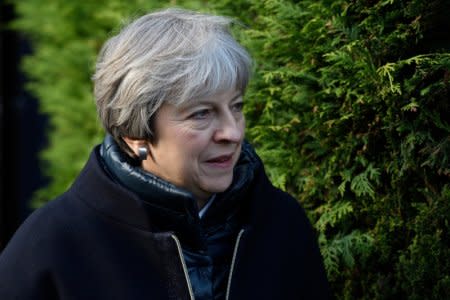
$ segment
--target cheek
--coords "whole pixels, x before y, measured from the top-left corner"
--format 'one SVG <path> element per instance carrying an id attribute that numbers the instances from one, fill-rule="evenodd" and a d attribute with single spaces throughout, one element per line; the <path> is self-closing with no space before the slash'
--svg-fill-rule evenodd
<path id="1" fill-rule="evenodd" d="M 189 126 L 182 126 L 177 132 L 177 139 L 178 137 L 180 143 L 187 143 L 191 145 L 191 146 L 195 146 L 195 144 L 203 144 L 212 138 L 212 131 L 210 128 L 198 129 L 192 128 Z"/>
<path id="2" fill-rule="evenodd" d="M 191 161 L 199 156 L 208 143 L 207 134 L 203 131 L 197 131 L 189 129 L 183 128 L 177 132 L 174 136 L 174 140 L 176 141 L 178 151 L 180 156 L 190 158 Z"/>
<path id="3" fill-rule="evenodd" d="M 182 152 L 182 151 L 186 149 L 186 147 L 190 147 L 193 141 L 197 140 L 197 134 L 190 129 L 182 126 L 179 127 L 171 133 L 171 139 L 173 143 L 177 145 L 177 149 Z"/>

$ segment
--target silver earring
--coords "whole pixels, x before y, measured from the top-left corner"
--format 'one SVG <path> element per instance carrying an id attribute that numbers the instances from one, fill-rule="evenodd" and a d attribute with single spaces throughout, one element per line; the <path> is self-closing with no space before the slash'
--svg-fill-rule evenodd
<path id="1" fill-rule="evenodd" d="M 145 147 L 138 147 L 138 156 L 139 160 L 146 160 L 148 155 L 148 149 Z"/>

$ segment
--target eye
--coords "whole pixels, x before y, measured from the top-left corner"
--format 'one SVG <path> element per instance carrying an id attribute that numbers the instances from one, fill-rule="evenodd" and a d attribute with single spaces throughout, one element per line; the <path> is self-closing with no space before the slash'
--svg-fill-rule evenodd
<path id="1" fill-rule="evenodd" d="M 244 102 L 238 102 L 234 104 L 233 105 L 232 107 L 233 111 L 238 112 L 242 112 L 244 106 Z"/>
<path id="2" fill-rule="evenodd" d="M 189 118 L 198 120 L 202 120 L 207 118 L 211 113 L 211 110 L 209 109 L 201 109 L 191 114 Z"/>

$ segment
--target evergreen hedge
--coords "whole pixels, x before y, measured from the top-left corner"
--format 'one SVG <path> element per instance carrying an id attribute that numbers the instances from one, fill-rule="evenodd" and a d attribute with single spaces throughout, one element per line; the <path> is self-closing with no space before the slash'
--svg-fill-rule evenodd
<path id="1" fill-rule="evenodd" d="M 450 184 L 450 22 L 448 18 L 450 3 L 444 0 L 373 0 L 369 1 L 285 0 L 151 1 L 110 1 L 16 0 L 16 7 L 20 17 L 14 25 L 27 34 L 33 42 L 34 54 L 24 60 L 23 66 L 30 79 L 29 89 L 40 99 L 42 112 L 49 115 L 52 124 L 48 130 L 49 145 L 42 154 L 42 162 L 52 184 L 36 193 L 34 202 L 37 207 L 65 190 L 84 164 L 91 147 L 100 142 L 103 134 L 97 122 L 90 80 L 97 52 L 105 39 L 127 17 L 136 16 L 155 8 L 174 5 L 233 16 L 245 25 L 236 27 L 236 34 L 255 57 L 255 75 L 246 95 L 247 137 L 257 148 L 274 183 L 297 197 L 307 211 L 318 233 L 321 249 L 333 291 L 338 299 L 450 299 L 450 252 L 449 248 Z"/>

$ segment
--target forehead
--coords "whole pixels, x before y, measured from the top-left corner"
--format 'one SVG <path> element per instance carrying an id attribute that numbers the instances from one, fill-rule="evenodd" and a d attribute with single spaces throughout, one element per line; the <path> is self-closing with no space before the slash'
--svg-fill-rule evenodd
<path id="1" fill-rule="evenodd" d="M 182 107 L 195 106 L 193 105 L 202 104 L 213 103 L 217 104 L 224 103 L 228 103 L 233 101 L 242 97 L 242 92 L 239 90 L 233 89 L 229 89 L 231 90 L 222 91 L 209 95 L 201 97 L 191 99 L 185 103 L 180 105 Z"/>

